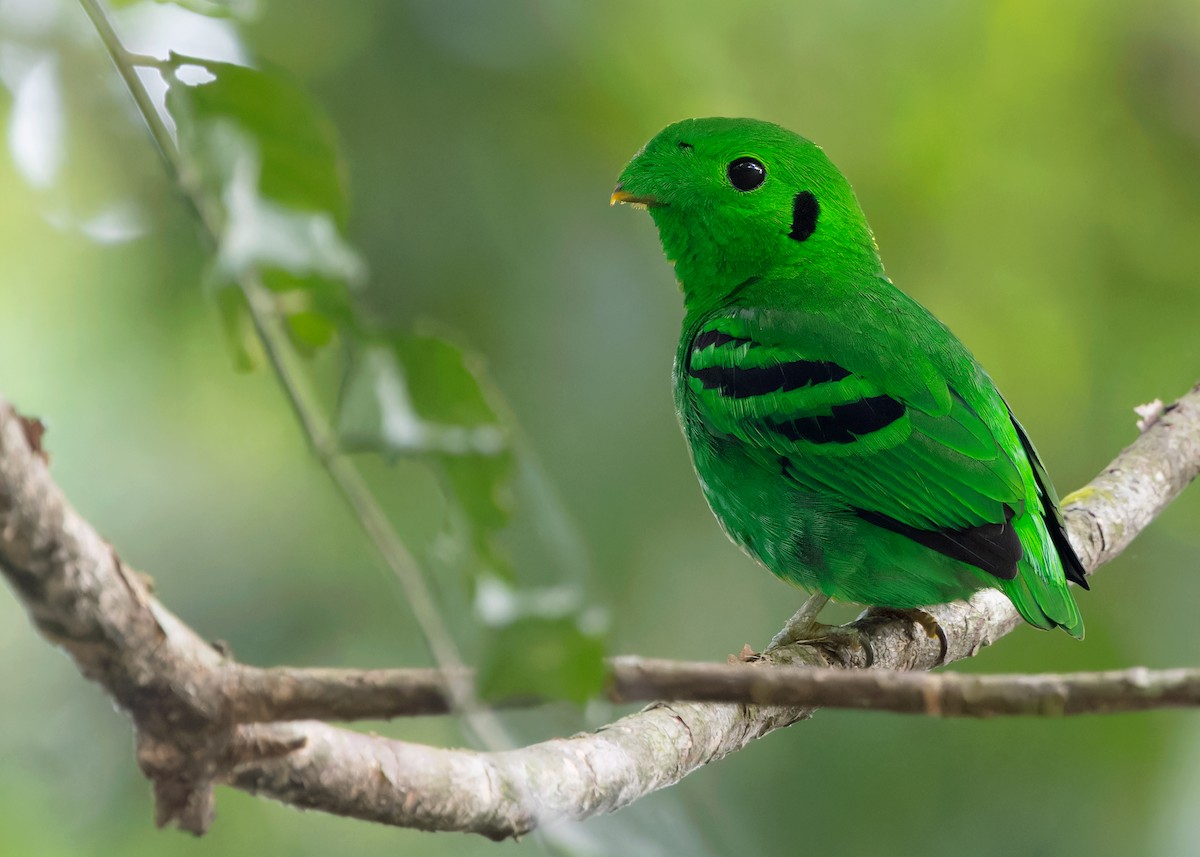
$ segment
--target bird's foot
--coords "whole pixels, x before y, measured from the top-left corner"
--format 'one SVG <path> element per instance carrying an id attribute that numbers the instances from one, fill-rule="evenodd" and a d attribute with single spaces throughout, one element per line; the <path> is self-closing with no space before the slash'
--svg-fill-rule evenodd
<path id="1" fill-rule="evenodd" d="M 813 622 L 801 633 L 785 638 L 782 632 L 774 637 L 767 651 L 781 647 L 796 644 L 806 645 L 819 649 L 831 665 L 850 666 L 869 668 L 874 664 L 875 656 L 869 643 L 861 631 L 853 625 L 830 625 Z"/>
<path id="2" fill-rule="evenodd" d="M 799 643 L 809 644 L 819 648 L 843 661 L 845 657 L 836 654 L 838 650 L 848 650 L 861 652 L 865 666 L 870 666 L 874 660 L 873 652 L 860 631 L 852 625 L 829 625 L 818 622 L 817 617 L 829 600 L 829 595 L 815 594 L 792 616 L 767 647 L 767 651 Z"/>
<path id="3" fill-rule="evenodd" d="M 870 617 L 887 620 L 892 619 L 899 619 L 908 622 L 921 628 L 929 639 L 938 641 L 940 652 L 934 667 L 945 665 L 948 650 L 948 639 L 945 631 L 935 617 L 926 611 L 919 608 L 899 608 L 872 606 L 866 613 Z"/>
<path id="4" fill-rule="evenodd" d="M 815 593 L 809 597 L 799 609 L 789 619 L 782 630 L 776 634 L 768 648 L 775 648 L 793 643 L 812 639 L 811 633 L 815 630 L 820 631 L 830 627 L 816 621 L 821 611 L 830 600 L 829 596 L 819 593 Z"/>

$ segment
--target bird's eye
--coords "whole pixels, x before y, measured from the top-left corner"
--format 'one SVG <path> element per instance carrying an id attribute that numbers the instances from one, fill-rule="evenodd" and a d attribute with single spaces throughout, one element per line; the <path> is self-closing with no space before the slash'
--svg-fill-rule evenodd
<path id="1" fill-rule="evenodd" d="M 727 169 L 727 175 L 732 185 L 738 190 L 744 192 L 751 191 L 762 185 L 766 177 L 766 171 L 764 165 L 756 159 L 751 157 L 741 157 L 730 163 Z"/>

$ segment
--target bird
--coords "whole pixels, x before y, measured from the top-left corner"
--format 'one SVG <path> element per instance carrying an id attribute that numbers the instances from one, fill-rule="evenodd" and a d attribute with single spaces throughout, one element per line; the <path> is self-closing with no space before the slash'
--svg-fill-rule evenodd
<path id="1" fill-rule="evenodd" d="M 671 124 L 645 144 L 621 171 L 610 201 L 647 209 L 683 294 L 685 313 L 673 371 L 675 409 L 705 498 L 728 537 L 776 576 L 813 594 L 788 626 L 796 640 L 829 599 L 904 612 L 962 599 L 990 586 L 1003 592 L 1028 624 L 1084 638 L 1084 623 L 1067 581 L 1088 589 L 1084 568 L 1067 537 L 1059 498 L 1029 437 L 981 365 L 947 327 L 887 277 L 871 230 L 850 184 L 817 144 L 776 124 L 744 118 L 694 118 Z"/>

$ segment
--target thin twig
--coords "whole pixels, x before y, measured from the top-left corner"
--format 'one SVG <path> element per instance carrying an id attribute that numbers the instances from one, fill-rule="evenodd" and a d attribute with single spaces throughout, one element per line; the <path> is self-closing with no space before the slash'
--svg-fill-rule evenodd
<path id="1" fill-rule="evenodd" d="M 1115 713 L 1200 705 L 1200 668 L 1153 670 L 1142 667 L 1110 671 L 1053 674 L 980 675 L 956 673 L 927 673 L 896 670 L 832 670 L 827 668 L 750 663 L 687 662 L 626 656 L 609 659 L 607 695 L 612 702 L 704 702 L 847 709 L 951 717 L 1038 716 Z M 442 714 L 452 711 L 448 682 L 440 671 L 431 669 L 354 670 L 277 668 L 265 671 L 229 663 L 229 717 L 240 724 L 304 720 L 345 721 Z M 546 703 L 544 699 L 525 698 L 498 702 L 503 707 Z"/>
<path id="2" fill-rule="evenodd" d="M 464 675 L 464 663 L 454 637 L 440 613 L 420 565 L 401 540 L 356 466 L 339 452 L 337 440 L 299 369 L 293 365 L 292 349 L 281 326 L 270 294 L 263 288 L 256 273 L 242 275 L 238 283 L 247 301 L 254 327 L 276 377 L 310 447 L 372 544 L 399 582 L 435 664 L 449 676 Z M 194 210 L 213 247 L 221 244 L 221 217 L 198 183 L 188 180 L 188 171 L 174 139 L 134 69 L 139 57 L 127 51 L 98 0 L 80 0 L 143 118 L 174 182 Z M 511 746 L 511 741 L 497 720 L 481 708 L 470 681 L 451 680 L 447 692 L 482 745 L 496 750 Z"/>
<path id="3" fill-rule="evenodd" d="M 691 663 L 622 657 L 612 664 L 613 698 L 626 701 L 654 699 L 851 709 L 948 717 L 1043 716 L 1119 713 L 1174 707 L 1200 707 L 1200 669 L 1149 670 L 1142 667 L 1116 671 L 1057 674 L 978 675 L 959 673 L 918 673 L 896 670 L 836 670 L 808 667 L 760 667 L 750 664 Z"/>

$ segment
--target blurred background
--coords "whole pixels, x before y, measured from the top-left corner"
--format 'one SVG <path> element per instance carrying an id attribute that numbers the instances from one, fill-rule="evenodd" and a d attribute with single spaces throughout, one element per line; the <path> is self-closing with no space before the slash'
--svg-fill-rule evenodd
<path id="1" fill-rule="evenodd" d="M 607 613 L 611 652 L 720 661 L 746 643 L 762 647 L 802 598 L 733 549 L 705 508 L 672 413 L 669 380 L 682 303 L 646 215 L 607 207 L 616 174 L 636 149 L 666 123 L 696 115 L 754 116 L 778 122 L 819 142 L 855 185 L 893 280 L 942 317 L 988 368 L 1036 442 L 1062 494 L 1084 484 L 1135 436 L 1133 405 L 1184 393 L 1200 376 L 1196 237 L 1200 229 L 1200 14 L 1193 0 L 948 3 L 865 0 L 833 4 L 546 0 L 361 0 L 355 3 L 261 0 L 243 26 L 148 2 L 124 6 L 115 21 L 130 47 L 269 61 L 295 74 L 331 115 L 343 145 L 352 199 L 348 235 L 371 269 L 362 304 L 381 322 L 401 326 L 431 319 L 482 356 L 556 496 L 546 501 L 578 530 L 590 598 Z M 196 230 L 80 8 L 64 0 L 0 0 L 0 116 L 7 138 L 0 164 L 0 394 L 46 421 L 54 475 L 69 497 L 131 565 L 153 575 L 162 600 L 202 633 L 254 664 L 389 666 L 428 662 L 408 609 L 311 458 L 270 373 L 236 373 L 213 306 L 200 285 L 207 260 Z M 1063 720 L 950 721 L 828 711 L 762 741 L 622 813 L 565 831 L 585 852 L 608 839 L 637 854 L 884 853 L 934 855 L 1196 854 L 1200 840 L 1200 715 L 1170 712 Z M 27 855 L 516 853 L 544 847 L 395 830 L 288 809 L 222 789 L 213 831 L 201 839 L 153 828 L 149 787 L 134 765 L 130 729 L 105 696 L 33 632 L 15 598 L 0 592 L 0 839 L 7 853 Z M 1199 665 L 1194 606 L 1200 602 L 1200 491 L 1193 489 L 1078 597 L 1088 625 L 1086 643 L 1024 627 L 960 669 L 993 672 Z M 398 525 L 422 551 L 439 527 L 430 476 L 402 462 L 385 478 Z M 609 721 L 623 710 L 563 707 L 509 718 L 524 741 Z M 452 721 L 431 719 L 367 725 L 397 737 L 454 746 L 463 740 Z M 540 512 L 518 509 L 516 527 L 538 527 Z M 473 615 L 451 606 L 450 620 L 464 632 Z"/>

